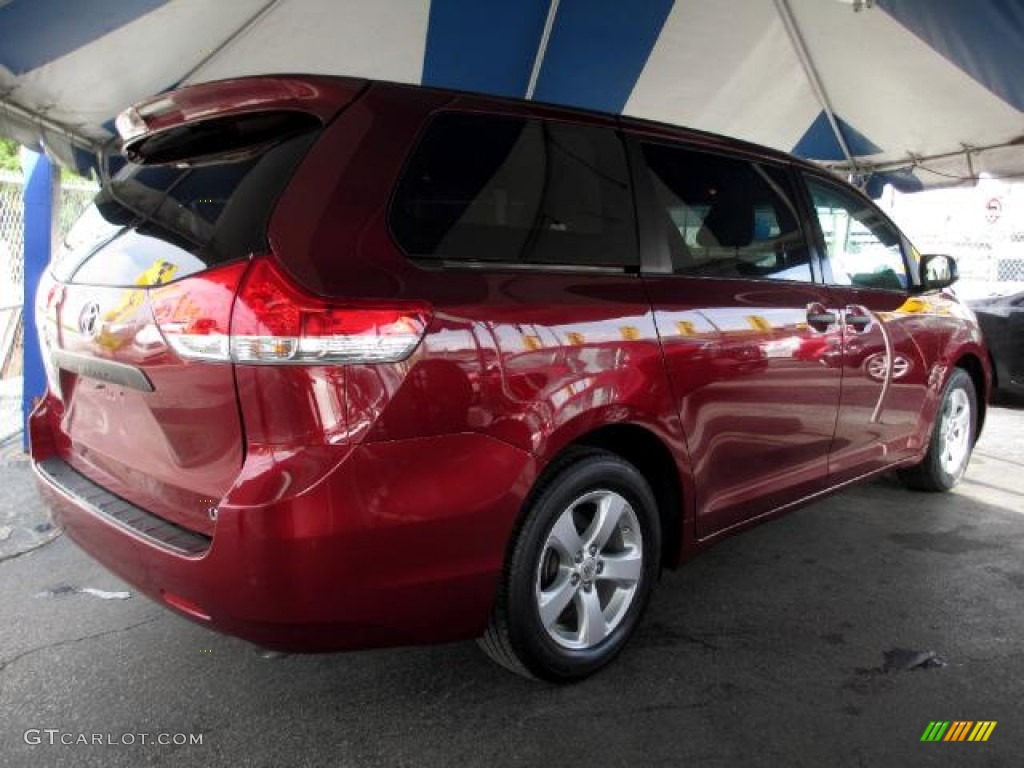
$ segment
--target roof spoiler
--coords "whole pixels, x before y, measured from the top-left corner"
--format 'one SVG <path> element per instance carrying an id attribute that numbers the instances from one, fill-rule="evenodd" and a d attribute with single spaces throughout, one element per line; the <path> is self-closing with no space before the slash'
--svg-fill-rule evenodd
<path id="1" fill-rule="evenodd" d="M 115 122 L 125 153 L 130 156 L 132 148 L 161 131 L 202 122 L 209 119 L 266 112 L 295 111 L 313 115 L 324 124 L 353 100 L 367 84 L 365 80 L 323 76 L 256 76 L 210 82 L 169 91 L 140 102 L 118 115 Z"/>

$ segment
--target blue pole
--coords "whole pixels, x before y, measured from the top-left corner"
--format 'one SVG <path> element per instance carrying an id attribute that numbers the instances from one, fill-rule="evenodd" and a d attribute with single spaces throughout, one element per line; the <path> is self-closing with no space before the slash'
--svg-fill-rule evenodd
<path id="1" fill-rule="evenodd" d="M 24 193 L 24 293 L 23 316 L 23 404 L 23 446 L 28 449 L 27 419 L 36 401 L 45 392 L 46 382 L 39 346 L 35 317 L 35 297 L 40 277 L 50 261 L 51 255 L 56 175 L 56 168 L 45 155 L 22 148 L 21 161 L 25 180 Z"/>

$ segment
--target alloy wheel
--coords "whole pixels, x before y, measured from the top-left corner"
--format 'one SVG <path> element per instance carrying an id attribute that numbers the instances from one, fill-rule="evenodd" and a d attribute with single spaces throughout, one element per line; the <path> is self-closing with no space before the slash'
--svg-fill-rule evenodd
<path id="1" fill-rule="evenodd" d="M 576 650 L 593 648 L 609 636 L 623 620 L 636 594 L 643 571 L 643 540 L 636 514 L 626 498 L 611 490 L 594 490 L 573 501 L 559 516 L 550 530 L 538 563 L 534 589 L 536 605 L 541 623 L 552 640 L 563 648 Z"/>
<path id="2" fill-rule="evenodd" d="M 957 477 L 962 470 L 970 452 L 971 424 L 971 405 L 969 396 L 963 389 L 955 388 L 950 391 L 944 406 L 940 428 L 941 446 L 939 459 L 943 470 L 953 477 Z"/>

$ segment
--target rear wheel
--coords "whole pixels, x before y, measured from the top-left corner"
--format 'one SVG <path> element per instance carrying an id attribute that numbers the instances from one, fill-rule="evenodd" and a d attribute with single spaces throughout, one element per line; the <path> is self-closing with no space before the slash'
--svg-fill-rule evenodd
<path id="1" fill-rule="evenodd" d="M 622 648 L 633 631 L 648 600 L 659 567 L 660 531 L 655 501 L 648 484 L 636 468 L 606 451 L 575 451 L 556 464 L 535 491 L 505 569 L 497 603 L 488 629 L 479 644 L 494 660 L 517 673 L 558 681 L 581 679 L 608 663 Z"/>
<path id="2" fill-rule="evenodd" d="M 933 429 L 928 451 L 923 461 L 917 465 L 899 472 L 899 476 L 908 487 L 918 490 L 938 492 L 947 491 L 957 485 L 965 473 L 973 448 L 977 426 L 977 395 L 972 379 L 963 369 L 955 369 L 947 382 Z"/>

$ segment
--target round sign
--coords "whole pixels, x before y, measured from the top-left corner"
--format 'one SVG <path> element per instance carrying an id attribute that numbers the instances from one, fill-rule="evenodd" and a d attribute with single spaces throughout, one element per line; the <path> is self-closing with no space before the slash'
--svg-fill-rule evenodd
<path id="1" fill-rule="evenodd" d="M 1000 218 L 1002 211 L 1002 203 L 1001 199 L 997 197 L 993 197 L 986 202 L 985 207 L 985 219 L 990 224 L 995 224 Z"/>

